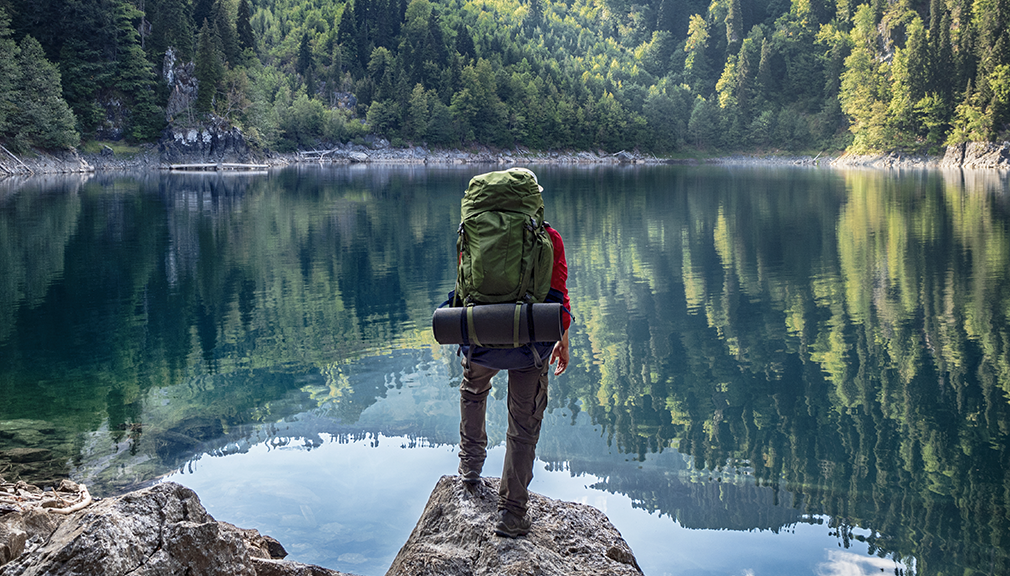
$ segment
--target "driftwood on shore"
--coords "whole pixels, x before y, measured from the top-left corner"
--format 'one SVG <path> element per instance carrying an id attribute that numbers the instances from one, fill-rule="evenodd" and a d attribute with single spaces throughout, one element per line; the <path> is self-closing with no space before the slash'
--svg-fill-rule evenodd
<path id="1" fill-rule="evenodd" d="M 0 510 L 7 512 L 24 511 L 33 508 L 41 508 L 57 514 L 69 514 L 89 506 L 92 502 L 92 498 L 86 486 L 64 479 L 59 486 L 52 490 L 43 490 L 24 482 L 12 483 L 3 483 L 0 478 Z"/>

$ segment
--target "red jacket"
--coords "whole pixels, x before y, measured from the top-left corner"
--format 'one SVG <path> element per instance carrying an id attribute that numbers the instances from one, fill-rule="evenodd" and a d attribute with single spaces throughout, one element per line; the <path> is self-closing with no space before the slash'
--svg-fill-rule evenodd
<path id="1" fill-rule="evenodd" d="M 567 312 L 562 313 L 562 326 L 563 330 L 568 330 L 571 322 L 571 317 L 570 313 L 571 307 L 567 286 L 568 273 L 563 240 L 558 232 L 553 228 L 548 226 L 547 229 L 553 244 L 553 255 L 554 259 L 551 282 L 551 290 L 560 293 L 560 301 Z M 554 294 L 555 298 L 558 298 L 559 294 Z"/>

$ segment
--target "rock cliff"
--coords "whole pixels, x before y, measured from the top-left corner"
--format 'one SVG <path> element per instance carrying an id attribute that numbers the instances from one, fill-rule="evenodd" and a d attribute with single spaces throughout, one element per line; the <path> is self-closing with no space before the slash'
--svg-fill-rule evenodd
<path id="1" fill-rule="evenodd" d="M 1010 142 L 995 143 L 985 142 L 969 142 L 948 146 L 944 157 L 939 166 L 945 168 L 990 169 L 1005 169 L 1010 168 Z"/>
<path id="2" fill-rule="evenodd" d="M 532 493 L 528 512 L 532 521 L 532 531 L 527 536 L 515 539 L 494 536 L 493 528 L 497 510 L 499 479 L 485 478 L 474 488 L 467 487 L 457 476 L 444 476 L 437 483 L 417 525 L 394 560 L 386 576 L 488 576 L 530 574 L 545 576 L 639 576 L 641 572 L 629 546 L 602 511 L 587 505 L 560 501 Z"/>

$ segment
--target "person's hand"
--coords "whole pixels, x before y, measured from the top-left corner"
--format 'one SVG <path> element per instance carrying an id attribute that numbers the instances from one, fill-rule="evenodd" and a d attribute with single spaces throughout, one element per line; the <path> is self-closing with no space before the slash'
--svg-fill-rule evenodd
<path id="1" fill-rule="evenodd" d="M 555 375 L 560 375 L 564 373 L 569 363 L 570 358 L 569 345 L 569 333 L 566 329 L 560 341 L 556 343 L 551 355 L 550 364 L 554 365 L 557 361 L 557 365 L 554 372 Z"/>

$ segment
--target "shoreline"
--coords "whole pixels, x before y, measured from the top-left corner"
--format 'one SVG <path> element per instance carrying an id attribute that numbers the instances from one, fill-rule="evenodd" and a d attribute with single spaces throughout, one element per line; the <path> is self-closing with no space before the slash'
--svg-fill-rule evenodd
<path id="1" fill-rule="evenodd" d="M 846 153 L 839 155 L 789 155 L 740 153 L 703 158 L 668 158 L 632 151 L 621 151 L 614 153 L 569 150 L 537 152 L 522 148 L 503 150 L 481 147 L 470 150 L 435 150 L 419 146 L 393 148 L 381 138 L 368 145 L 347 143 L 329 149 L 288 152 L 258 151 L 243 147 L 233 148 L 215 155 L 213 151 L 172 148 L 173 142 L 143 145 L 138 153 L 117 154 L 106 146 L 101 153 L 84 153 L 74 150 L 57 152 L 33 151 L 33 156 L 0 155 L 0 178 L 42 175 L 126 172 L 140 170 L 169 171 L 175 165 L 204 163 L 208 165 L 251 164 L 273 168 L 302 164 L 341 165 L 353 164 L 443 166 L 475 164 L 492 165 L 702 165 L 745 166 L 791 166 L 886 169 L 967 169 L 1010 170 L 1010 143 L 971 143 L 948 147 L 944 156 L 921 156 L 890 153 L 859 155 Z"/>

